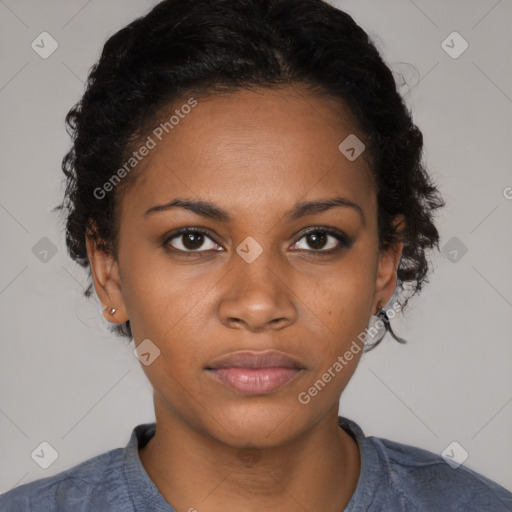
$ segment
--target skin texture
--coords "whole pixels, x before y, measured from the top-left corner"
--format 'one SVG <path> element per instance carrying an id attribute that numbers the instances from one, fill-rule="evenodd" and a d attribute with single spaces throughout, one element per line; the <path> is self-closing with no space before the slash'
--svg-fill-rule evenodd
<path id="1" fill-rule="evenodd" d="M 103 313 L 110 322 L 130 321 L 136 345 L 148 338 L 162 351 L 152 364 L 142 367 L 153 387 L 157 432 L 140 454 L 144 467 L 166 500 L 179 511 L 263 510 L 284 511 L 342 511 L 355 489 L 361 469 L 357 443 L 337 425 L 339 398 L 358 365 L 362 350 L 307 404 L 299 403 L 298 394 L 309 389 L 365 329 L 379 302 L 384 306 L 394 293 L 402 243 L 379 254 L 377 230 L 377 197 L 364 158 L 349 161 L 338 149 L 339 143 L 356 130 L 341 105 L 293 85 L 272 90 L 244 91 L 204 98 L 142 162 L 140 179 L 122 197 L 118 261 L 98 249 L 90 236 L 87 241 L 95 288 L 102 303 L 117 310 L 114 316 Z M 283 351 L 306 367 L 288 384 L 267 395 L 244 396 L 215 381 L 205 370 L 209 362 L 225 354 L 243 349 Z M 209 201 L 228 211 L 234 219 L 227 224 L 178 207 L 145 216 L 146 209 L 179 198 Z M 298 202 L 330 198 L 339 195 L 361 207 L 365 221 L 353 207 L 334 207 L 290 222 L 284 215 Z M 342 231 L 354 242 L 333 255 L 320 254 L 340 243 L 330 234 L 322 246 L 301 232 L 315 225 Z M 185 227 L 202 227 L 211 233 L 194 253 L 181 235 L 164 245 L 173 231 Z M 235 250 L 248 237 L 254 238 L 264 251 L 249 264 Z"/>

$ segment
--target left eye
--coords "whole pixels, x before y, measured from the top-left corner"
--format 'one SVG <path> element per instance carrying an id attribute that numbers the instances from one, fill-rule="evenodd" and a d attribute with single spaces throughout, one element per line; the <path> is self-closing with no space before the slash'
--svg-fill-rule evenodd
<path id="1" fill-rule="evenodd" d="M 341 234 L 323 229 L 315 229 L 303 234 L 299 241 L 295 243 L 294 248 L 297 249 L 304 249 L 308 250 L 307 247 L 300 246 L 302 240 L 311 247 L 313 251 L 330 253 L 336 251 L 342 247 L 349 247 L 351 244 L 348 238 Z M 331 241 L 329 243 L 328 241 L 330 237 Z"/>

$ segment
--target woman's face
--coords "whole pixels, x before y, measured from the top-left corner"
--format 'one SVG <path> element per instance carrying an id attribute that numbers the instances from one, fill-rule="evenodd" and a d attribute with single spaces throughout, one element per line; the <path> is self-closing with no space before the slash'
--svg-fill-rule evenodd
<path id="1" fill-rule="evenodd" d="M 122 197 L 118 262 L 98 257 L 93 265 L 95 286 L 103 303 L 117 308 L 114 321 L 121 322 L 129 318 L 136 345 L 145 339 L 152 363 L 142 366 L 155 391 L 156 420 L 172 419 L 231 446 L 242 446 L 249 442 L 263 447 L 282 443 L 313 427 L 328 411 L 337 410 L 339 397 L 356 368 L 362 352 L 358 336 L 365 330 L 379 300 L 384 306 L 393 293 L 400 252 L 378 253 L 376 196 L 363 155 L 351 161 L 338 149 L 341 142 L 356 131 L 346 116 L 332 102 L 288 85 L 278 90 L 246 91 L 201 100 L 161 139 L 150 133 L 156 145 L 139 164 L 140 179 Z M 294 360 L 300 369 L 285 368 L 212 370 L 214 360 L 236 351 L 276 351 Z M 162 210 L 148 210 L 178 199 L 210 205 L 191 209 L 175 206 Z M 348 205 L 301 209 L 301 204 L 342 198 Z M 172 235 L 182 228 L 202 229 L 203 234 Z M 353 358 L 343 356 L 351 350 Z"/>

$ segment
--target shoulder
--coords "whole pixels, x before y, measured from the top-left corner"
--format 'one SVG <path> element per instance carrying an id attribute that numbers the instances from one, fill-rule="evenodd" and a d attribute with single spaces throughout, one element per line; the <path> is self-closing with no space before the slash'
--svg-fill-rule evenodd
<path id="1" fill-rule="evenodd" d="M 69 510 L 76 512 L 85 512 L 91 510 L 103 510 L 98 504 L 104 505 L 110 502 L 126 500 L 127 494 L 123 488 L 122 479 L 124 448 L 117 448 L 94 457 L 58 474 L 21 485 L 0 496 L 0 510 L 8 512 L 49 512 Z"/>
<path id="2" fill-rule="evenodd" d="M 366 438 L 373 443 L 379 455 L 390 485 L 400 495 L 402 500 L 411 504 L 423 504 L 433 510 L 488 510 L 499 511 L 512 510 L 512 493 L 496 483 L 463 465 L 453 467 L 449 464 L 439 455 L 424 449 L 384 439 L 370 436 Z"/>

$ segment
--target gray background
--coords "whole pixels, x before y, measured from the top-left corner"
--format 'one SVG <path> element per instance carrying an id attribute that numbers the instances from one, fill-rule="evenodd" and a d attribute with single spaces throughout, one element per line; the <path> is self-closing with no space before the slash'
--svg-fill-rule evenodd
<path id="1" fill-rule="evenodd" d="M 512 238 L 511 114 L 512 110 L 511 35 L 512 4 L 510 0 L 363 1 L 350 0 L 334 4 L 350 13 L 369 33 L 391 67 L 408 81 L 402 89 L 425 138 L 425 161 L 449 204 L 438 217 L 444 255 L 432 254 L 435 271 L 422 294 L 411 301 L 405 318 L 397 317 L 392 322 L 397 332 L 411 342 L 403 347 L 388 337 L 375 351 L 366 354 L 342 398 L 341 413 L 358 422 L 366 433 L 418 446 L 440 453 L 455 440 L 470 454 L 465 464 L 512 490 L 512 337 Z M 87 274 L 67 256 L 61 224 L 51 210 L 62 198 L 60 162 L 70 143 L 64 129 L 64 116 L 83 91 L 83 82 L 108 36 L 155 4 L 148 0 L 70 1 L 0 0 L 1 66 L 0 70 L 1 162 L 0 215 L 1 234 L 0 305 L 2 340 L 0 347 L 0 492 L 30 481 L 55 474 L 107 450 L 125 445 L 134 425 L 154 420 L 151 388 L 132 352 L 133 346 L 109 334 L 96 301 L 81 297 Z M 43 440 L 51 444 L 60 455 L 48 469 L 39 468 L 30 455 Z M 58 42 L 58 49 L 46 60 L 35 53 L 30 44 L 45 30 Z M 456 59 L 446 53 L 440 43 L 455 30 L 469 43 L 469 48 Z M 34 248 L 44 236 L 55 245 L 56 253 L 42 262 Z"/>

